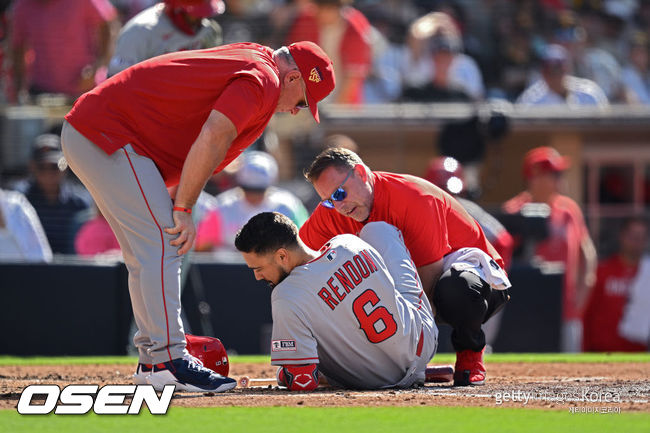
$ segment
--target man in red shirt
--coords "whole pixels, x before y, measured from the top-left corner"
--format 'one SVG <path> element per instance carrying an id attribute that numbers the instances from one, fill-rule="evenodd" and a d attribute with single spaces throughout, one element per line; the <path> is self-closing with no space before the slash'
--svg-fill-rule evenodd
<path id="1" fill-rule="evenodd" d="M 648 346 L 630 341 L 619 334 L 619 324 L 623 316 L 625 307 L 629 300 L 630 290 L 632 283 L 637 276 L 640 261 L 644 253 L 648 239 L 648 224 L 643 218 L 631 218 L 623 222 L 619 237 L 619 252 L 600 262 L 597 271 L 596 283 L 587 304 L 584 316 L 584 332 L 583 347 L 584 351 L 607 352 L 623 352 L 646 351 Z"/>
<path id="2" fill-rule="evenodd" d="M 180 288 L 179 273 L 182 255 L 190 250 L 197 233 L 190 212 L 208 178 L 221 170 L 259 137 L 275 112 L 297 113 L 302 108 L 309 108 L 318 122 L 317 103 L 331 92 L 335 84 L 331 61 L 318 46 L 310 42 L 299 42 L 275 51 L 267 47 L 251 43 L 233 44 L 205 50 L 176 52 L 146 60 L 115 75 L 79 98 L 65 119 L 62 135 L 64 153 L 71 168 L 86 186 L 117 237 L 129 272 L 129 287 L 135 320 L 138 327 L 134 342 L 139 351 L 139 364 L 134 378 L 137 383 L 151 383 L 159 390 L 166 384 L 175 384 L 177 390 L 221 392 L 233 388 L 237 383 L 200 366 L 188 355 L 180 313 Z M 167 188 L 178 185 L 174 203 L 170 199 Z"/>
<path id="3" fill-rule="evenodd" d="M 570 198 L 559 193 L 563 171 L 569 167 L 569 160 L 550 147 L 537 147 L 525 154 L 523 165 L 523 173 L 527 183 L 527 189 L 503 204 L 504 212 L 512 214 L 519 212 L 527 203 L 546 203 L 550 209 L 548 238 L 537 244 L 534 255 L 546 262 L 560 262 L 564 264 L 565 273 L 563 293 L 563 305 L 562 350 L 566 352 L 577 352 L 581 351 L 582 327 L 581 320 L 584 307 L 595 279 L 596 259 L 596 251 L 591 239 L 579 206 Z"/>
<path id="4" fill-rule="evenodd" d="M 507 302 L 510 284 L 503 268 L 503 260 L 486 238 L 480 226 L 451 195 L 425 180 L 415 176 L 371 171 L 355 153 L 343 148 L 330 148 L 321 153 L 306 172 L 306 176 L 321 199 L 321 204 L 300 229 L 301 240 L 312 249 L 318 249 L 334 235 L 346 233 L 357 234 L 365 224 L 374 221 L 384 221 L 395 226 L 401 231 L 426 293 L 439 320 L 453 326 L 452 343 L 457 353 L 454 381 L 455 385 L 483 385 L 486 375 L 483 356 L 486 338 L 480 326 Z"/>

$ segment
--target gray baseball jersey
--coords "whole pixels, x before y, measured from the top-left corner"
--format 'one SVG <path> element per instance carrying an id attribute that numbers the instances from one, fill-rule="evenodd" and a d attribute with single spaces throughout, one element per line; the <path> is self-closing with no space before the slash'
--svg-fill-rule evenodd
<path id="1" fill-rule="evenodd" d="M 119 34 L 114 53 L 108 68 L 108 75 L 111 76 L 135 64 L 147 59 L 164 54 L 177 51 L 209 48 L 220 45 L 222 41 L 222 34 L 220 26 L 214 21 L 207 19 L 202 19 L 200 30 L 194 35 L 189 35 L 178 29 L 164 12 L 164 3 L 159 3 L 141 12 L 126 23 Z"/>
<path id="2" fill-rule="evenodd" d="M 348 234 L 333 237 L 321 250 L 321 255 L 309 263 L 295 268 L 272 292 L 273 332 L 271 350 L 271 363 L 275 365 L 291 365 L 319 363 L 319 369 L 331 383 L 347 387 L 366 389 L 388 387 L 407 387 L 424 381 L 424 371 L 437 346 L 437 330 L 430 305 L 422 290 L 417 272 L 398 230 L 393 226 L 383 222 L 375 222 L 366 225 L 358 237 Z"/>

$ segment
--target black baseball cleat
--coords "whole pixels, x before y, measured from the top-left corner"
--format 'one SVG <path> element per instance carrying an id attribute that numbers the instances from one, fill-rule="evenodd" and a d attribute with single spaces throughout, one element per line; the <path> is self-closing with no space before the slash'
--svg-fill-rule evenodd
<path id="1" fill-rule="evenodd" d="M 161 391 L 165 385 L 176 385 L 176 391 L 199 392 L 224 392 L 235 388 L 237 382 L 233 379 L 222 376 L 211 370 L 201 365 L 190 358 L 180 358 L 160 364 L 153 365 L 152 371 L 146 378 L 147 382 L 152 385 L 157 391 Z"/>

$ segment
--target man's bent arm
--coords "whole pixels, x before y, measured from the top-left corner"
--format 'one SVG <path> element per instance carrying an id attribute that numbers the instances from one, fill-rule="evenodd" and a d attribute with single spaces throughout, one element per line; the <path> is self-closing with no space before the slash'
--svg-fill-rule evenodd
<path id="1" fill-rule="evenodd" d="M 434 288 L 442 274 L 443 268 L 443 260 L 441 259 L 437 261 L 417 268 L 423 289 L 429 300 L 435 316 L 436 310 L 433 301 L 433 296 Z"/>
<path id="2" fill-rule="evenodd" d="M 212 110 L 196 140 L 193 144 L 184 163 L 174 206 L 184 208 L 191 208 L 196 202 L 201 191 L 217 166 L 223 161 L 232 141 L 237 137 L 237 131 L 233 123 L 224 115 L 216 110 Z M 189 251 L 195 239 L 196 231 L 190 215 L 186 213 L 175 211 L 173 215 L 175 227 L 164 230 L 169 234 L 180 234 L 177 238 L 171 242 L 171 246 L 179 246 L 178 254 L 181 255 Z"/>

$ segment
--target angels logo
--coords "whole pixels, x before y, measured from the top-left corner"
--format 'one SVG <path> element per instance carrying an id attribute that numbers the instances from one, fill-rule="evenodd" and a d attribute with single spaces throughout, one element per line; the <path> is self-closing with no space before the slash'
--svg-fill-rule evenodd
<path id="1" fill-rule="evenodd" d="M 310 73 L 309 80 L 310 81 L 317 83 L 320 83 L 318 82 L 322 81 L 322 76 L 316 67 L 313 67 Z"/>

